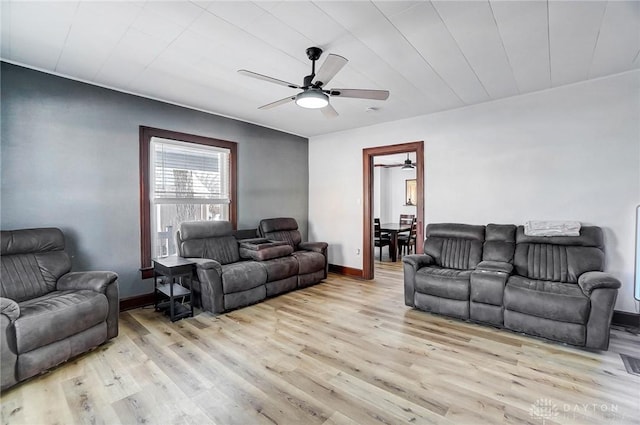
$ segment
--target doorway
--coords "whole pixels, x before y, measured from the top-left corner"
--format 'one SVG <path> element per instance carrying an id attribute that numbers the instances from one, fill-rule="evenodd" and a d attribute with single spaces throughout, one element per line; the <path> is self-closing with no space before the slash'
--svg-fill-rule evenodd
<path id="1" fill-rule="evenodd" d="M 374 257 L 373 230 L 374 166 L 374 157 L 379 156 L 397 154 L 405 154 L 416 153 L 416 190 L 417 194 L 416 205 L 417 228 L 416 241 L 416 253 L 422 253 L 422 243 L 417 242 L 424 240 L 424 230 L 423 226 L 424 218 L 424 141 L 414 142 L 363 149 L 363 272 L 363 279 L 374 279 Z"/>

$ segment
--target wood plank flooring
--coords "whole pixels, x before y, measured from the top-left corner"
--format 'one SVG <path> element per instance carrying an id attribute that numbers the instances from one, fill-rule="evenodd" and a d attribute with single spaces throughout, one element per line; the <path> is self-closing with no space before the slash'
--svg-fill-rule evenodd
<path id="1" fill-rule="evenodd" d="M 148 307 L 121 313 L 120 336 L 97 349 L 2 394 L 2 424 L 290 424 L 333 425 L 374 424 L 640 424 L 640 376 L 628 375 L 618 353 L 640 356 L 640 337 L 623 330 L 613 330 L 609 352 L 590 352 L 505 331 L 420 312 L 404 306 L 401 263 L 377 263 L 375 281 L 364 281 L 331 274 L 324 283 L 220 316 L 205 313 L 174 323 Z"/>

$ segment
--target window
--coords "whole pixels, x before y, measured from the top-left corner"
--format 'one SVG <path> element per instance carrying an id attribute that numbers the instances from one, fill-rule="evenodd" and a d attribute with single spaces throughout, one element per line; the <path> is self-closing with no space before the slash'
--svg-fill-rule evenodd
<path id="1" fill-rule="evenodd" d="M 140 147 L 141 175 L 141 206 L 142 264 L 143 278 L 150 277 L 151 258 L 177 254 L 177 248 L 175 244 L 175 234 L 181 222 L 201 220 L 230 220 L 235 228 L 236 220 L 235 193 L 236 143 L 145 127 L 141 127 Z"/>

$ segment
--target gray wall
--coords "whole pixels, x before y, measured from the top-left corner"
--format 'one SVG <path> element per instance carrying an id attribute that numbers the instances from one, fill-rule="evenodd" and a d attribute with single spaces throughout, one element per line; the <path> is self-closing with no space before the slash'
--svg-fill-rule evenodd
<path id="1" fill-rule="evenodd" d="M 262 217 L 289 216 L 297 218 L 304 238 L 307 233 L 308 201 L 308 139 L 243 122 L 93 86 L 8 64 L 1 63 L 1 228 L 8 229 L 52 226 L 61 228 L 67 236 L 67 250 L 73 257 L 73 270 L 112 270 L 120 275 L 121 298 L 151 292 L 152 282 L 140 280 L 139 143 L 139 126 L 143 125 L 238 142 L 238 228 L 255 228 Z"/>

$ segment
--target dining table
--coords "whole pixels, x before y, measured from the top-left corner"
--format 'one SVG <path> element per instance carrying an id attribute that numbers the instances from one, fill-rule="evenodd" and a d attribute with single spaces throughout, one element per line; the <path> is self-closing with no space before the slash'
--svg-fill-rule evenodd
<path id="1" fill-rule="evenodd" d="M 389 233 L 391 242 L 389 247 L 391 260 L 392 262 L 396 262 L 397 260 L 398 233 L 405 232 L 409 232 L 411 229 L 411 224 L 401 224 L 397 222 L 395 223 L 385 223 L 381 224 L 380 229 L 381 233 Z"/>

